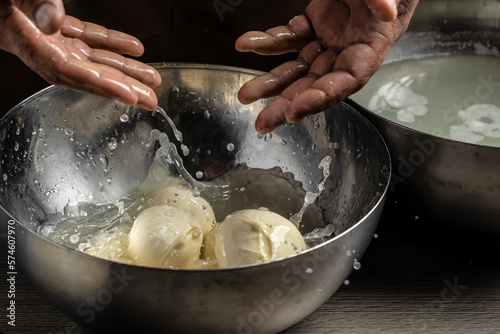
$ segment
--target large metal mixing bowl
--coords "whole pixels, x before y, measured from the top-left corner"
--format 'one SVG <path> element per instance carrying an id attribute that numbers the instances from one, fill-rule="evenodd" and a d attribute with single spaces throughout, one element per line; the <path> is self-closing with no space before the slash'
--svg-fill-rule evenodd
<path id="1" fill-rule="evenodd" d="M 156 147 L 145 145 L 153 128 L 172 134 L 171 129 L 160 114 L 128 107 L 112 101 L 65 89 L 50 87 L 38 93 L 12 109 L 0 122 L 1 169 L 0 173 L 1 237 L 6 245 L 8 231 L 15 227 L 16 263 L 41 294 L 72 319 L 99 332 L 167 333 L 276 333 L 301 320 L 329 298 L 343 283 L 358 262 L 371 240 L 381 212 L 390 176 L 390 160 L 386 146 L 374 127 L 355 110 L 343 103 L 303 122 L 280 127 L 271 137 L 259 138 L 252 123 L 267 100 L 244 106 L 237 101 L 236 92 L 243 83 L 256 76 L 258 72 L 239 68 L 188 64 L 157 64 L 164 81 L 158 91 L 160 103 L 184 135 L 184 143 L 191 150 L 184 162 L 190 172 L 202 171 L 210 178 L 223 174 L 237 164 L 244 163 L 253 168 L 280 167 L 301 182 L 305 190 L 315 192 L 324 176 L 318 165 L 327 154 L 333 158 L 328 179 L 317 203 L 326 221 L 335 224 L 335 237 L 300 254 L 274 262 L 237 268 L 204 271 L 157 269 L 120 264 L 92 257 L 51 242 L 34 231 L 50 215 L 71 213 L 70 207 L 79 202 L 117 199 L 131 191 L 147 175 Z M 269 207 L 277 210 L 288 204 L 278 202 L 282 195 L 270 189 L 261 193 Z M 310 231 L 317 222 L 303 227 L 304 232 Z M 295 203 L 293 210 L 298 211 L 302 203 Z M 234 144 L 234 150 L 228 150 L 228 143 Z"/>
<path id="2" fill-rule="evenodd" d="M 500 234 L 500 147 L 476 145 L 445 139 L 395 123 L 350 101 L 349 103 L 360 110 L 377 128 L 385 139 L 391 153 L 394 169 L 391 189 L 396 191 L 402 201 L 414 207 L 416 214 L 425 218 L 424 221 L 439 222 L 440 226 Z M 500 8 L 498 1 L 429 0 L 420 2 L 407 32 L 395 45 L 386 59 L 386 63 L 402 60 L 438 55 L 463 54 L 497 55 L 500 44 L 500 29 L 498 23 Z M 498 84 L 487 87 L 494 90 L 491 94 L 498 94 Z M 472 90 L 471 96 L 478 94 Z"/>

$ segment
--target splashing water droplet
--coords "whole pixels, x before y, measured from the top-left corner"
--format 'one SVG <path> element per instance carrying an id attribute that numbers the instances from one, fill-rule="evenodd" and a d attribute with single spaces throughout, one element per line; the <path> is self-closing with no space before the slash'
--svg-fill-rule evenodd
<path id="1" fill-rule="evenodd" d="M 164 109 L 160 107 L 159 107 L 155 110 L 158 112 L 166 119 L 172 129 L 172 130 L 174 133 L 175 138 L 180 142 L 184 141 L 183 140 L 182 132 L 177 129 L 172 119 L 169 117 Z"/>
<path id="2" fill-rule="evenodd" d="M 290 221 L 298 227 L 302 219 L 304 213 L 308 206 L 314 202 L 324 189 L 324 185 L 327 179 L 331 175 L 329 170 L 332 158 L 328 155 L 323 158 L 318 166 L 318 168 L 322 169 L 324 178 L 323 179 L 318 186 L 318 190 L 316 193 L 308 192 L 306 194 L 302 208 L 297 213 L 290 217 Z"/>
<path id="3" fill-rule="evenodd" d="M 124 123 L 129 121 L 129 116 L 126 114 L 122 114 L 120 117 L 120 121 Z"/>
<path id="4" fill-rule="evenodd" d="M 182 144 L 181 145 L 181 149 L 183 153 L 184 156 L 188 156 L 189 154 L 189 149 L 186 145 Z"/>
<path id="5" fill-rule="evenodd" d="M 51 224 L 45 224 L 40 227 L 38 231 L 42 236 L 47 237 L 55 231 L 55 226 Z"/>
<path id="6" fill-rule="evenodd" d="M 109 142 L 108 141 L 108 146 L 110 150 L 113 150 L 117 148 L 118 144 L 117 140 L 115 139 L 117 138 L 111 138 Z"/>
<path id="7" fill-rule="evenodd" d="M 80 239 L 78 235 L 77 234 L 73 234 L 70 238 L 70 242 L 74 244 L 76 244 Z"/>
<path id="8" fill-rule="evenodd" d="M 330 237 L 334 232 L 334 225 L 332 224 L 328 224 L 328 225 L 322 228 L 316 228 L 312 231 L 304 235 L 303 236 L 305 241 L 312 241 L 316 239 L 320 239 Z"/>

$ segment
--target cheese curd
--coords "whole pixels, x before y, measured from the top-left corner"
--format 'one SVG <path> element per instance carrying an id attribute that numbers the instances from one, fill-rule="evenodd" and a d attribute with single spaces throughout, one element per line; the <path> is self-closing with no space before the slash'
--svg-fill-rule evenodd
<path id="1" fill-rule="evenodd" d="M 194 265 L 199 258 L 203 239 L 202 227 L 196 218 L 192 214 L 169 205 L 158 205 L 146 209 L 135 219 L 128 239 L 129 243 L 128 250 L 129 254 L 137 265 L 165 268 L 182 268 L 187 269 Z"/>
<path id="2" fill-rule="evenodd" d="M 193 215 L 197 219 L 201 226 L 204 235 L 208 234 L 216 222 L 214 211 L 208 202 L 200 196 L 195 196 L 193 190 L 187 187 L 179 186 L 170 186 L 155 193 L 151 197 L 154 205 L 168 205 L 180 209 Z"/>
<path id="3" fill-rule="evenodd" d="M 212 253 L 216 258 L 219 267 L 233 267 L 254 264 L 283 258 L 297 253 L 306 249 L 307 247 L 303 238 L 299 230 L 290 221 L 279 215 L 266 209 L 250 209 L 238 211 L 228 216 L 220 225 L 216 227 L 212 235 L 213 240 L 206 243 L 204 253 L 210 256 Z"/>

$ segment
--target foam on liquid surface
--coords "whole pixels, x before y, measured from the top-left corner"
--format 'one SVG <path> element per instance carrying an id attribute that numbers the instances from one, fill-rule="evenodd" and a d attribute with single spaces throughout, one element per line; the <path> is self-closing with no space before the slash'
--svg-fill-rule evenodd
<path id="1" fill-rule="evenodd" d="M 353 95 L 352 99 L 368 109 L 390 120 L 414 129 L 453 140 L 484 145 L 500 147 L 500 57 L 465 55 L 427 57 L 416 60 L 406 60 L 383 65 L 361 91 Z"/>

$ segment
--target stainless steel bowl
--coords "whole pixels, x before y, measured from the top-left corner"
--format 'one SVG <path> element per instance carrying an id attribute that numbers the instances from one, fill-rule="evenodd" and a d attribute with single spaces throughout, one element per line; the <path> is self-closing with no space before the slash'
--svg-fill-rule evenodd
<path id="1" fill-rule="evenodd" d="M 385 139 L 391 153 L 394 169 L 391 187 L 402 201 L 415 209 L 416 214 L 425 218 L 424 221 L 437 222 L 446 228 L 451 227 L 470 231 L 500 234 L 500 147 L 476 145 L 445 139 L 400 125 L 361 107 L 351 100 L 349 103 L 360 110 L 377 128 Z M 500 7 L 498 1 L 433 0 L 420 2 L 407 32 L 395 45 L 386 59 L 386 63 L 402 60 L 438 55 L 469 54 L 498 55 L 497 49 L 500 45 L 500 30 L 497 19 L 500 14 Z"/>
<path id="2" fill-rule="evenodd" d="M 171 128 L 161 115 L 122 105 L 112 101 L 65 89 L 50 87 L 36 94 L 14 108 L 0 122 L 1 170 L 0 174 L 1 236 L 6 244 L 8 226 L 15 226 L 16 259 L 23 272 L 44 297 L 72 319 L 94 330 L 105 333 L 119 332 L 240 333 L 276 333 L 301 320 L 329 298 L 343 283 L 358 262 L 371 240 L 381 212 L 390 176 L 390 159 L 385 144 L 373 126 L 351 107 L 341 104 L 317 116 L 279 128 L 271 137 L 259 138 L 252 123 L 267 100 L 244 106 L 237 101 L 236 92 L 243 83 L 256 76 L 258 72 L 239 68 L 189 64 L 156 64 L 164 82 L 158 92 L 160 103 L 184 135 L 184 143 L 192 152 L 183 160 L 191 173 L 201 170 L 210 178 L 223 174 L 241 162 L 255 168 L 281 167 L 283 171 L 291 172 L 307 191 L 316 191 L 324 175 L 318 164 L 327 154 L 333 158 L 326 188 L 316 202 L 326 222 L 335 224 L 335 237 L 300 254 L 274 262 L 237 268 L 204 271 L 157 269 L 120 264 L 92 257 L 51 242 L 34 231 L 51 215 L 68 215 L 67 208 L 78 202 L 117 199 L 131 191 L 147 174 L 156 147 L 145 146 L 151 130 L 155 128 L 172 135 Z M 272 209 L 283 206 L 274 189 L 261 193 Z M 227 149 L 228 142 L 235 145 L 233 152 Z M 293 210 L 298 211 L 302 203 L 295 203 Z M 304 227 L 304 232 L 315 227 L 311 225 Z M 128 120 L 123 121 L 122 114 L 128 114 Z"/>

